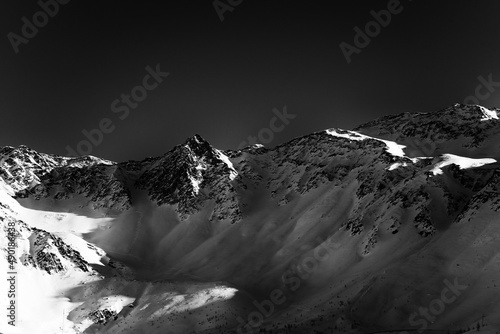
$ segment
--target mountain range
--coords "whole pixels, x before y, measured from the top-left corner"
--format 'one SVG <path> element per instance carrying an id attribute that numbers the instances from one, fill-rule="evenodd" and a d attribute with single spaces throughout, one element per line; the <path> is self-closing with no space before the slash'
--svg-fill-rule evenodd
<path id="1" fill-rule="evenodd" d="M 0 333 L 112 333 L 432 333 L 500 333 L 500 109 L 473 105 L 455 104 L 436 112 L 390 115 L 348 130 L 332 128 L 306 135 L 271 148 L 257 144 L 238 150 L 216 149 L 198 134 L 160 156 L 118 163 L 91 156 L 65 157 L 37 152 L 25 146 L 0 148 L 0 264 L 3 273 L 15 272 L 16 296 L 0 302 L 5 311 L 13 299 L 16 306 L 14 325 L 1 321 Z M 9 289 L 9 280 L 1 279 L 2 294 Z"/>

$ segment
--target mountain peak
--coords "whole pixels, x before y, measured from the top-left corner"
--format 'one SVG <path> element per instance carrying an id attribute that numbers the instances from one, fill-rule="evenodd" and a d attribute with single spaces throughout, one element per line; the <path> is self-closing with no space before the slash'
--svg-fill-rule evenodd
<path id="1" fill-rule="evenodd" d="M 189 149 L 194 155 L 199 156 L 203 156 L 207 154 L 208 153 L 213 153 L 213 148 L 208 141 L 207 141 L 201 136 L 198 134 L 196 134 L 186 140 L 182 146 Z"/>
<path id="2" fill-rule="evenodd" d="M 193 136 L 189 137 L 186 141 L 186 142 L 201 143 L 207 143 L 207 142 L 202 136 L 198 134 L 194 134 Z"/>
<path id="3" fill-rule="evenodd" d="M 499 108 L 487 108 L 483 106 L 479 105 L 465 104 L 456 103 L 436 113 L 444 112 L 450 114 L 456 115 L 457 114 L 461 116 L 466 119 L 475 119 L 479 118 L 482 121 L 496 119 L 498 119 L 498 114 Z M 456 120 L 459 121 L 459 119 Z"/>
<path id="4" fill-rule="evenodd" d="M 28 153 L 33 154 L 38 153 L 26 145 L 19 145 L 18 147 L 10 146 L 6 146 L 0 147 L 0 152 L 6 153 L 10 153 L 14 152 L 19 153 Z"/>

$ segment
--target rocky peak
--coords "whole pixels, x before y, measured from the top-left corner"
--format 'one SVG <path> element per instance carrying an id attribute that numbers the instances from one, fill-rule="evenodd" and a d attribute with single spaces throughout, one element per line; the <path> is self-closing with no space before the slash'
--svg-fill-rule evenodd
<path id="1" fill-rule="evenodd" d="M 16 148 L 9 146 L 0 148 L 0 179 L 10 186 L 16 192 L 30 187 L 39 183 L 41 176 L 48 173 L 53 169 L 63 164 L 64 159 L 60 157 L 39 153 L 23 145 Z"/>
<path id="2" fill-rule="evenodd" d="M 229 197 L 234 197 L 233 190 L 230 182 L 236 177 L 237 173 L 228 157 L 221 151 L 214 148 L 202 137 L 196 134 L 188 139 L 182 144 L 175 147 L 164 155 L 155 159 L 145 170 L 136 183 L 137 188 L 148 190 L 149 197 L 158 204 L 178 204 L 178 210 L 181 216 L 194 212 L 208 200 L 230 193 Z M 222 212 L 219 217 L 226 216 Z M 219 198 L 220 203 L 225 202 Z"/>
<path id="3" fill-rule="evenodd" d="M 189 149 L 195 155 L 200 157 L 214 152 L 212 147 L 204 138 L 197 134 L 195 134 L 195 135 L 187 139 L 182 146 L 185 148 Z"/>

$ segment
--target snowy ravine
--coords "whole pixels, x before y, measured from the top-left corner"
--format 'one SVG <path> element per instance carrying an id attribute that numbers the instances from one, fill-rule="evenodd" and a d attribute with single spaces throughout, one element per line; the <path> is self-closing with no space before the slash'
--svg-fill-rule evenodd
<path id="1" fill-rule="evenodd" d="M 307 135 L 269 149 L 258 144 L 238 151 L 215 149 L 198 134 L 159 157 L 117 163 L 90 156 L 71 158 L 39 153 L 27 147 L 0 147 L 0 264 L 5 277 L 0 280 L 1 296 L 7 295 L 9 264 L 8 236 L 14 226 L 16 238 L 15 258 L 16 278 L 16 327 L 10 326 L 5 315 L 0 323 L 0 333 L 295 333 L 414 333 L 421 332 L 444 333 L 481 327 L 483 334 L 500 331 L 500 110 L 478 106 L 455 104 L 438 112 L 390 115 L 348 130 L 333 128 Z M 0 308 L 6 311 L 10 298 L 0 298 Z"/>

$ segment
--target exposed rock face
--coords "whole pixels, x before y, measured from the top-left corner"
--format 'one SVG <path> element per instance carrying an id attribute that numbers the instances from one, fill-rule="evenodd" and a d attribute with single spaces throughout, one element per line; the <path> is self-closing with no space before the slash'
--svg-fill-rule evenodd
<path id="1" fill-rule="evenodd" d="M 472 157 L 482 157 L 496 152 L 497 157 L 499 153 L 498 147 L 495 141 L 499 139 L 500 131 L 498 127 L 498 114 L 500 109 L 496 108 L 489 109 L 476 105 L 455 104 L 437 112 L 412 114 L 408 113 L 387 116 L 356 127 L 354 130 L 379 138 L 395 141 L 400 144 L 407 145 L 406 153 L 410 156 L 435 156 L 446 153 L 450 153 Z"/>
<path id="2" fill-rule="evenodd" d="M 222 152 L 213 148 L 201 136 L 196 135 L 147 166 L 147 170 L 142 174 L 136 183 L 137 188 L 147 190 L 150 198 L 159 205 L 166 204 L 176 204 L 178 213 L 185 219 L 189 215 L 196 212 L 209 200 L 215 200 L 214 218 L 222 220 L 229 218 L 234 223 L 241 218 L 234 189 L 230 182 L 235 178 L 236 172 L 233 168 L 227 156 Z M 222 207 L 228 205 L 227 209 Z"/>
<path id="3" fill-rule="evenodd" d="M 86 261 L 82 257 L 79 252 L 73 249 L 58 237 L 45 231 L 34 228 L 30 238 L 30 242 L 32 246 L 30 250 L 30 255 L 26 254 L 26 257 L 29 262 L 37 268 L 44 270 L 48 273 L 55 273 L 67 270 L 61 261 L 67 260 L 76 269 L 86 272 L 92 271 L 92 269 Z"/>

